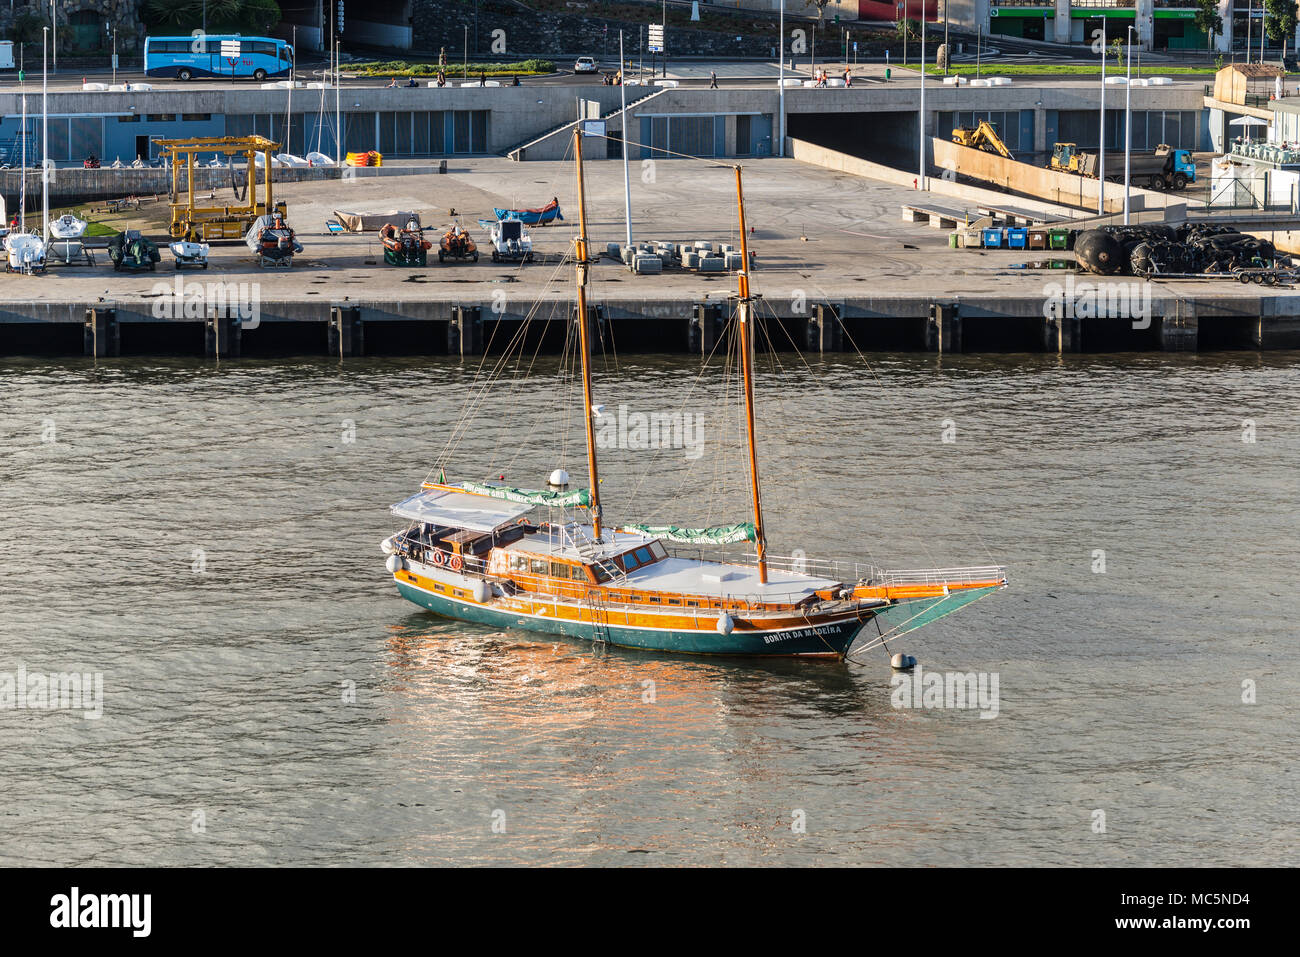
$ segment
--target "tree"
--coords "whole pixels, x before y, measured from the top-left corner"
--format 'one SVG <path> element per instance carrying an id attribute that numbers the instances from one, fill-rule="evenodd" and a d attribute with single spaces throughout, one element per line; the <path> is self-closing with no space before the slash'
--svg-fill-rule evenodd
<path id="1" fill-rule="evenodd" d="M 211 33 L 239 32 L 248 35 L 265 34 L 283 18 L 276 0 L 206 0 L 207 30 Z M 188 34 L 204 24 L 204 0 L 145 0 L 141 17 L 151 30 L 168 30 Z"/>
<path id="2" fill-rule="evenodd" d="M 1283 56 L 1285 59 L 1287 39 L 1294 33 L 1296 25 L 1296 5 L 1295 0 L 1265 0 L 1265 30 L 1269 38 L 1275 41 L 1281 40 Z"/>
<path id="3" fill-rule="evenodd" d="M 819 24 L 824 18 L 824 10 L 831 0 L 804 0 L 804 7 L 815 5 L 817 9 Z"/>
<path id="4" fill-rule="evenodd" d="M 1198 28 L 1207 35 L 1207 49 L 1212 47 L 1214 34 L 1222 31 L 1223 23 L 1222 18 L 1218 10 L 1218 0 L 1195 0 L 1195 9 L 1193 21 Z"/>
<path id="5" fill-rule="evenodd" d="M 11 39 L 16 43 L 39 43 L 42 39 L 44 27 L 48 25 L 48 20 L 40 14 L 31 10 L 20 13 L 15 19 L 11 28 Z"/>

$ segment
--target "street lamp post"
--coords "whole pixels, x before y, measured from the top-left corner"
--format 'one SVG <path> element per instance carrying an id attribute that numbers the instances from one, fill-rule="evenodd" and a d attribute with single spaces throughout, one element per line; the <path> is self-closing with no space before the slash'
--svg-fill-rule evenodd
<path id="1" fill-rule="evenodd" d="M 49 210 L 48 193 L 49 176 L 48 139 L 47 85 L 48 73 L 46 65 L 46 57 L 50 36 L 49 28 L 44 28 L 43 34 L 42 113 L 42 195 L 43 201 L 42 212 L 42 240 L 48 244 L 49 236 L 48 214 Z"/>
<path id="2" fill-rule="evenodd" d="M 1101 55 L 1100 125 L 1099 172 L 1099 192 L 1098 215 L 1105 215 L 1105 166 L 1106 122 L 1105 105 L 1106 73 L 1106 18 L 1102 17 Z"/>
<path id="3" fill-rule="evenodd" d="M 51 27 L 53 31 L 53 69 L 57 74 L 57 30 L 56 7 L 56 0 L 51 0 L 50 6 L 51 12 Z"/>
<path id="4" fill-rule="evenodd" d="M 1131 44 L 1133 25 L 1127 27 L 1126 84 L 1125 115 L 1125 144 L 1124 177 L 1123 222 L 1126 227 L 1130 222 L 1130 167 L 1131 133 Z"/>
<path id="5" fill-rule="evenodd" d="M 920 61 L 920 100 L 918 121 L 919 145 L 919 166 L 918 185 L 921 190 L 926 189 L 926 182 L 925 117 L 925 101 L 926 29 L 924 0 L 922 0 L 920 19 L 921 44 Z"/>
<path id="6" fill-rule="evenodd" d="M 623 31 L 619 30 L 619 41 L 620 68 L 619 72 L 621 107 L 621 123 L 622 151 L 625 197 L 626 231 L 626 245 L 632 247 L 632 230 L 630 208 L 630 180 L 628 152 L 629 148 L 628 137 L 629 123 L 626 111 L 626 68 L 624 58 Z M 634 265 L 634 257 L 629 253 L 629 269 Z"/>
<path id="7" fill-rule="evenodd" d="M 779 60 L 778 81 L 779 93 L 778 138 L 778 156 L 784 157 L 785 112 L 784 83 L 784 12 L 785 0 L 779 0 L 779 19 L 778 54 Z"/>

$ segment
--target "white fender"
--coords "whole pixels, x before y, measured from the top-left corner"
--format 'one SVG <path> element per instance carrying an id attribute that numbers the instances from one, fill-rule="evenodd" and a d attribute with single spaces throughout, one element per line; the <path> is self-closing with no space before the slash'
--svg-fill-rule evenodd
<path id="1" fill-rule="evenodd" d="M 399 555 L 391 554 L 386 561 L 386 567 L 390 573 L 395 573 L 404 567 L 404 563 L 403 558 Z"/>
<path id="2" fill-rule="evenodd" d="M 382 540 L 380 544 L 381 551 L 386 555 L 392 555 L 394 550 L 393 537 Z"/>
<path id="3" fill-rule="evenodd" d="M 491 589 L 487 582 L 483 581 L 476 581 L 473 586 L 472 593 L 475 600 L 480 603 L 486 602 L 491 595 Z"/>
<path id="4" fill-rule="evenodd" d="M 716 625 L 716 629 L 720 634 L 725 635 L 731 634 L 734 628 L 734 621 L 729 614 L 723 612 Z"/>

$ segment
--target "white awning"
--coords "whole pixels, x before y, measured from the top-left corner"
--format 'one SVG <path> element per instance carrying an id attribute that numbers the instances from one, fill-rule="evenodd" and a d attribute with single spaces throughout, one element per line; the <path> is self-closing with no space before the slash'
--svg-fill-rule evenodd
<path id="1" fill-rule="evenodd" d="M 393 514 L 402 518 L 439 525 L 484 532 L 490 532 L 501 526 L 517 519 L 533 509 L 532 505 L 512 502 L 469 493 L 432 489 L 419 493 L 391 507 Z"/>

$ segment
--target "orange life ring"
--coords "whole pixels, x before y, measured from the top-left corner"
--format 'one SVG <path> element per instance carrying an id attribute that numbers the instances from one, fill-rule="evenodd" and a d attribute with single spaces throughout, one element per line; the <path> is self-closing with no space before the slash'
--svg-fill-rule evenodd
<path id="1" fill-rule="evenodd" d="M 445 560 L 445 554 L 442 550 L 436 549 L 433 551 L 432 560 L 434 565 L 441 566 Z"/>
<path id="2" fill-rule="evenodd" d="M 463 565 L 463 561 L 461 556 L 453 554 L 450 558 L 449 565 L 453 571 L 459 571 Z"/>

